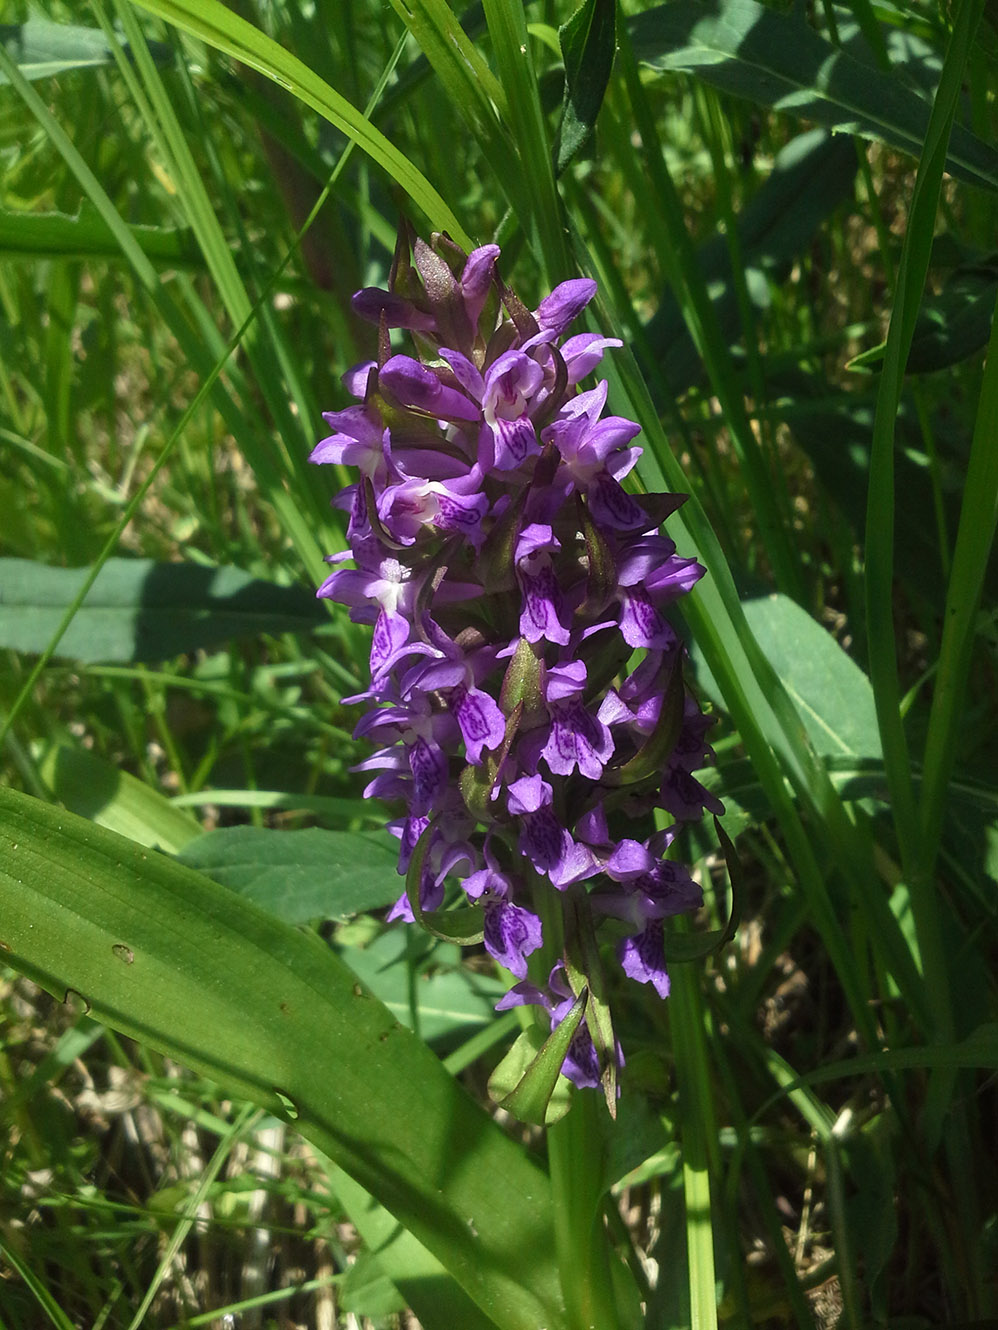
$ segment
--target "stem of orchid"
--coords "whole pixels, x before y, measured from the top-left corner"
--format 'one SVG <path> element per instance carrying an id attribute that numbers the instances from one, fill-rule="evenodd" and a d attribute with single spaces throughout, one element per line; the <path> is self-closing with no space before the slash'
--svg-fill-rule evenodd
<path id="1" fill-rule="evenodd" d="M 716 1173 L 716 1150 L 717 1132 L 704 1027 L 702 1000 L 697 973 L 692 966 L 679 964 L 671 970 L 670 1018 L 680 1110 L 680 1133 L 682 1142 L 691 1320 L 692 1330 L 717 1330 L 717 1315 L 711 1194 L 711 1173 Z"/>
<path id="2" fill-rule="evenodd" d="M 576 1089 L 569 1114 L 546 1129 L 557 1255 L 566 1311 L 566 1323 L 570 1330 L 599 1330 L 622 1325 L 614 1290 L 609 1237 L 603 1218 L 602 1201 L 605 1173 L 605 1108 L 596 1092 Z M 534 892 L 534 904 L 543 921 L 545 945 L 531 957 L 532 974 L 543 983 L 553 965 L 563 956 L 564 928 L 560 904 L 543 885 Z"/>
<path id="3" fill-rule="evenodd" d="M 547 1139 L 554 1214 L 556 1246 L 568 1326 L 573 1330 L 600 1330 L 621 1325 L 613 1284 L 609 1238 L 603 1219 L 602 1200 L 604 1177 L 605 1136 L 603 1128 L 604 1107 L 595 1091 L 577 1091 L 570 1113 L 548 1128 Z"/>

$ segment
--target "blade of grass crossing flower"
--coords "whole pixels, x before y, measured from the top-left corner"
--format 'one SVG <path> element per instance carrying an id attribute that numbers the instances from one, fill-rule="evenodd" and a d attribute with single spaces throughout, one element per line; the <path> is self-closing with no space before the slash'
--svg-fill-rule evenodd
<path id="1" fill-rule="evenodd" d="M 682 611 L 706 658 L 784 832 L 816 922 L 843 983 L 858 1028 L 871 1048 L 875 1045 L 875 1029 L 869 1006 L 871 993 L 846 938 L 829 894 L 827 872 L 819 863 L 784 777 L 814 814 L 824 847 L 854 884 L 855 899 L 870 915 L 870 927 L 918 1019 L 926 1021 L 925 998 L 904 939 L 880 889 L 870 890 L 869 869 L 837 792 L 808 742 L 804 728 L 783 687 L 753 639 L 722 551 L 695 495 L 669 521 L 676 541 L 685 554 L 694 552 L 712 572 L 685 601 Z M 636 469 L 649 489 L 683 490 L 684 476 L 666 441 L 636 364 L 625 347 L 604 367 L 613 391 L 625 395 L 628 411 L 641 423 L 648 446 Z"/>
<path id="2" fill-rule="evenodd" d="M 869 857 L 823 765 L 812 750 L 795 707 L 751 634 L 716 536 L 695 496 L 671 519 L 681 549 L 696 554 L 711 571 L 681 608 L 718 679 L 728 708 L 747 745 L 761 781 L 787 835 L 795 865 L 847 991 L 858 1026 L 873 1047 L 875 1031 L 868 1007 L 872 995 L 837 920 L 828 891 L 827 873 L 819 864 L 784 781 L 784 772 L 805 805 L 813 811 L 823 847 L 848 880 L 859 908 L 868 914 L 868 931 L 923 1030 L 931 1024 L 924 988 L 903 933 L 879 884 L 872 890 Z M 638 477 L 648 489 L 688 490 L 688 482 L 665 437 L 657 413 L 628 346 L 603 365 L 613 394 L 622 394 L 626 412 L 641 423 L 647 446 L 637 468 Z M 603 314 L 601 326 L 622 320 Z M 613 286 L 600 281 L 604 299 Z M 582 261 L 584 269 L 592 266 L 592 258 Z"/>
<path id="3" fill-rule="evenodd" d="M 529 213 L 520 216 L 521 225 L 534 236 L 534 247 L 538 257 L 543 259 L 547 277 L 556 280 L 570 273 L 571 256 L 566 242 L 562 206 L 555 183 L 551 149 L 544 120 L 523 6 L 503 0 L 484 0 L 484 8 L 501 81 L 507 92 L 510 129 L 518 152 L 520 175 L 528 192 Z"/>
<path id="4" fill-rule="evenodd" d="M 358 111 L 306 65 L 258 29 L 223 6 L 218 0 L 131 0 L 135 4 L 189 32 L 214 47 L 251 66 L 307 104 L 352 140 L 401 186 L 437 229 L 446 229 L 459 244 L 470 249 L 474 245 L 442 196 L 405 156 Z"/>

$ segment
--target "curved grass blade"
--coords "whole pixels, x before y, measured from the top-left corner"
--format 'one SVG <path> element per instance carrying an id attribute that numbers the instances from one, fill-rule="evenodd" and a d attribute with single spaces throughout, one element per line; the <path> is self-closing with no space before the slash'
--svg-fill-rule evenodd
<path id="1" fill-rule="evenodd" d="M 303 101 L 351 139 L 399 185 L 428 218 L 434 229 L 447 230 L 456 242 L 469 250 L 474 245 L 441 195 L 404 154 L 385 137 L 362 114 L 298 58 L 216 0 L 132 0 L 140 6 L 255 69 Z"/>

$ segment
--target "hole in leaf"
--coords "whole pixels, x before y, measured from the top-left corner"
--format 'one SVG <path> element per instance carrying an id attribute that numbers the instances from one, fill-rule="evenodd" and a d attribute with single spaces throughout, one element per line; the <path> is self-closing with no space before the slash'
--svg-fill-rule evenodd
<path id="1" fill-rule="evenodd" d="M 274 1093 L 278 1098 L 288 1117 L 293 1120 L 297 1120 L 299 1116 L 299 1111 L 293 1100 L 278 1088 L 274 1086 Z"/>
<path id="2" fill-rule="evenodd" d="M 76 990 L 71 988 L 67 987 L 63 1001 L 64 1005 L 68 1006 L 74 1011 L 82 1015 L 88 1015 L 91 1010 L 91 1004 L 87 998 Z"/>

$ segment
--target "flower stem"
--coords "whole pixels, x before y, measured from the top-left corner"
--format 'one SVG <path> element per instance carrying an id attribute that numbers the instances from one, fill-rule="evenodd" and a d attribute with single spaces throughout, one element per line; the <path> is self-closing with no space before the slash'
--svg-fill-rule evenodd
<path id="1" fill-rule="evenodd" d="M 587 1091 L 577 1091 L 571 1112 L 547 1129 L 548 1153 L 554 1207 L 556 1248 L 566 1309 L 566 1321 L 571 1330 L 601 1330 L 622 1324 L 613 1289 L 608 1234 L 604 1223 L 602 1203 L 605 1142 L 602 1120 L 605 1112 L 597 1094 Z"/>

